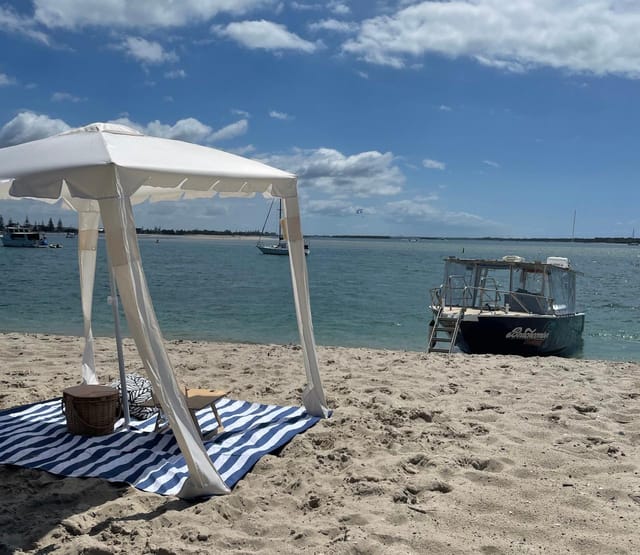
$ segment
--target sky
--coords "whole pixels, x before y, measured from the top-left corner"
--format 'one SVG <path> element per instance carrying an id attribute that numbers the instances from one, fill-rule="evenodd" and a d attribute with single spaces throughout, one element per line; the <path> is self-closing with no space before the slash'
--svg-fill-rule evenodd
<path id="1" fill-rule="evenodd" d="M 436 1 L 376 0 L 33 0 L 0 1 L 0 148 L 34 140 L 94 122 L 117 122 L 157 136 L 198 143 L 256 159 L 297 175 L 305 235 L 363 234 L 405 236 L 482 237 L 640 237 L 640 155 L 640 3 L 630 0 L 469 0 Z M 268 209 L 269 199 L 214 199 L 140 205 L 134 209 L 137 226 L 183 229 L 260 230 Z M 58 206 L 25 200 L 0 202 L 0 216 L 18 221 L 63 220 L 64 225 L 75 225 L 76 215 Z"/>

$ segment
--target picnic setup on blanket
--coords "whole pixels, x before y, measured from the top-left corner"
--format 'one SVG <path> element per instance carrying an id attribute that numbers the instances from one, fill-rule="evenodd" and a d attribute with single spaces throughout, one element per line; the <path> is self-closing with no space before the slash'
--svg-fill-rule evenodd
<path id="1" fill-rule="evenodd" d="M 180 141 L 147 136 L 132 128 L 116 124 L 96 123 L 50 137 L 0 149 L 0 199 L 28 198 L 50 202 L 62 201 L 78 213 L 78 256 L 85 345 L 81 365 L 81 383 L 62 392 L 62 399 L 1 411 L 0 463 L 22 465 L 68 476 L 115 476 L 138 487 L 151 477 L 171 487 L 142 489 L 189 498 L 229 493 L 238 472 L 226 473 L 227 462 L 244 450 L 243 460 L 254 461 L 268 451 L 258 449 L 255 442 L 276 448 L 329 414 L 321 381 L 312 322 L 296 176 L 252 160 L 207 147 Z M 191 394 L 178 383 L 164 345 L 140 257 L 132 206 L 137 203 L 230 196 L 251 197 L 256 194 L 283 199 L 283 230 L 288 243 L 292 288 L 306 381 L 302 396 L 304 408 L 263 405 L 228 400 L 226 390 L 201 390 Z M 140 421 L 132 421 L 126 387 L 122 387 L 116 404 L 112 392 L 102 389 L 95 362 L 92 326 L 92 307 L 99 229 L 105 235 L 120 382 L 127 384 L 118 316 L 119 299 L 152 391 L 153 401 L 143 408 L 154 410 L 154 415 Z M 124 477 L 104 461 L 131 467 L 146 459 L 164 467 L 162 479 L 146 466 L 140 475 Z M 108 422 L 122 411 L 123 425 L 116 429 Z M 144 445 L 141 453 L 131 451 L 131 443 Z M 167 426 L 157 426 L 159 418 L 166 418 Z M 216 429 L 201 428 L 209 420 Z M 46 444 L 58 442 L 53 449 Z"/>
<path id="2" fill-rule="evenodd" d="M 60 398 L 0 412 L 0 463 L 44 470 L 61 476 L 102 478 L 108 481 L 127 483 L 143 491 L 165 495 L 179 495 L 189 475 L 186 462 L 169 427 L 165 427 L 160 433 L 155 431 L 157 413 L 145 420 L 132 419 L 129 429 L 119 428 L 100 435 L 76 435 L 68 432 Z M 204 442 L 206 452 L 227 487 L 231 489 L 255 464 L 261 457 L 278 449 L 287 443 L 297 434 L 306 430 L 318 422 L 319 418 L 308 415 L 303 408 L 259 404 L 225 398 L 217 401 L 217 408 L 224 423 L 225 430 Z M 211 410 L 206 408 L 197 412 L 198 426 L 206 433 L 217 429 L 218 424 Z"/>

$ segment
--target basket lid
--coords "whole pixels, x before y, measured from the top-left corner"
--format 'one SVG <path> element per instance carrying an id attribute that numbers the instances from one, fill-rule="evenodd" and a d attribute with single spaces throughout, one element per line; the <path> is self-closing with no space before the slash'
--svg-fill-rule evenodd
<path id="1" fill-rule="evenodd" d="M 92 385 L 82 384 L 80 385 L 70 387 L 63 390 L 63 394 L 73 397 L 84 398 L 98 398 L 118 396 L 118 392 L 116 389 L 109 386 L 99 385 Z"/>

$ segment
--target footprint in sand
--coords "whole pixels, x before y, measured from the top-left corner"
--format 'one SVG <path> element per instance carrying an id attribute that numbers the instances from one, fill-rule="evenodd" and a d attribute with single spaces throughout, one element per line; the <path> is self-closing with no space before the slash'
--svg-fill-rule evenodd
<path id="1" fill-rule="evenodd" d="M 432 461 L 424 454 L 416 454 L 411 457 L 403 462 L 401 462 L 399 466 L 403 469 L 402 470 L 408 474 L 415 475 L 419 473 L 424 471 L 425 468 L 430 467 L 434 467 L 437 465 Z"/>
<path id="2" fill-rule="evenodd" d="M 316 435 L 311 437 L 311 440 L 314 446 L 315 447 L 321 449 L 329 450 L 333 448 L 335 444 L 335 440 L 331 434 L 325 433 L 320 433 Z"/>
<path id="3" fill-rule="evenodd" d="M 586 414 L 598 412 L 598 408 L 592 405 L 578 405 L 576 404 L 572 406 L 575 410 L 582 414 Z"/>
<path id="4" fill-rule="evenodd" d="M 421 453 L 411 456 L 406 462 L 409 464 L 421 467 L 436 466 L 429 458 L 426 454 Z"/>
<path id="5" fill-rule="evenodd" d="M 480 548 L 480 552 L 484 555 L 502 555 L 505 553 L 501 549 L 496 546 L 488 545 L 487 546 L 483 546 Z"/>
<path id="6" fill-rule="evenodd" d="M 458 460 L 458 464 L 461 466 L 469 466 L 479 471 L 494 472 L 494 473 L 502 471 L 504 465 L 498 461 L 494 459 L 484 459 L 473 457 L 464 457 Z"/>
<path id="7" fill-rule="evenodd" d="M 410 505 L 417 505 L 421 495 L 425 491 L 436 492 L 445 494 L 452 491 L 452 486 L 439 480 L 436 480 L 425 486 L 420 486 L 412 484 L 408 484 L 403 487 L 403 489 L 393 494 L 393 501 L 396 503 L 404 503 Z"/>
<path id="8" fill-rule="evenodd" d="M 448 484 L 444 482 L 436 480 L 430 484 L 427 488 L 430 491 L 443 493 L 447 493 L 451 492 L 453 488 Z"/>

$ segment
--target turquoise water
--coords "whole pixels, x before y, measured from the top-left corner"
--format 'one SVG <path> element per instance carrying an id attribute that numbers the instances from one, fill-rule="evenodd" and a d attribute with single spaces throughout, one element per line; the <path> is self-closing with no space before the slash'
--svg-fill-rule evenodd
<path id="1" fill-rule="evenodd" d="M 613 360 L 640 360 L 640 299 L 638 281 L 640 270 L 640 246 L 569 243 L 441 240 L 436 241 L 312 239 L 308 263 L 312 308 L 317 342 L 321 345 L 359 346 L 425 351 L 428 321 L 429 289 L 441 284 L 444 256 L 497 257 L 514 253 L 530 260 L 565 255 L 584 275 L 578 278 L 578 304 L 587 313 L 582 357 Z M 298 341 L 287 258 L 261 255 L 251 240 L 214 240 L 184 237 L 155 239 L 140 237 L 141 254 L 162 332 L 167 339 L 182 338 L 221 341 L 290 343 Z M 50 240 L 64 244 L 63 249 L 22 249 L 0 248 L 0 331 L 39 332 L 82 335 L 76 240 L 53 235 Z M 96 335 L 113 335 L 112 312 L 106 301 L 109 292 L 104 243 L 101 237 L 94 300 L 94 328 Z"/>

